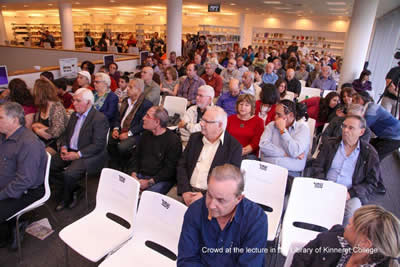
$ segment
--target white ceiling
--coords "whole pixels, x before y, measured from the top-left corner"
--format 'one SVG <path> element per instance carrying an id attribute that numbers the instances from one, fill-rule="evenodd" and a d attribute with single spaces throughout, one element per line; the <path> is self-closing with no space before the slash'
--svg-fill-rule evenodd
<path id="1" fill-rule="evenodd" d="M 346 17 L 350 17 L 354 0 L 281 0 L 277 1 L 259 0 L 187 0 L 183 0 L 184 9 L 191 12 L 200 12 L 206 15 L 208 3 L 221 3 L 221 12 L 235 13 L 260 14 L 287 15 L 311 17 L 319 16 Z M 152 7 L 161 12 L 165 12 L 166 4 L 166 0 L 75 0 L 71 0 L 72 6 L 77 9 L 88 8 L 107 8 L 128 7 L 141 9 L 144 7 Z M 35 10 L 52 9 L 57 8 L 58 1 L 44 0 L 0 0 L 1 9 L 5 11 L 28 10 Z M 400 0 L 380 0 L 377 15 L 379 17 L 400 6 Z M 269 3 L 271 2 L 279 2 L 277 3 Z"/>

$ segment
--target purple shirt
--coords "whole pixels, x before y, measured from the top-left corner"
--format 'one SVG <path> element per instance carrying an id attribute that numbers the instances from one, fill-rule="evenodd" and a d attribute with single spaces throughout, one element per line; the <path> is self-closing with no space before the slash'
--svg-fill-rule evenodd
<path id="1" fill-rule="evenodd" d="M 238 98 L 239 95 L 243 93 L 241 92 L 236 96 L 232 96 L 230 92 L 226 92 L 221 95 L 216 104 L 218 106 L 219 106 L 225 110 L 225 111 L 228 115 L 229 116 L 233 114 L 236 114 L 236 102 Z"/>
<path id="2" fill-rule="evenodd" d="M 331 77 L 329 77 L 326 79 L 321 76 L 320 77 L 315 79 L 312 84 L 311 87 L 314 88 L 318 88 L 324 90 L 336 90 L 336 81 Z"/>
<path id="3" fill-rule="evenodd" d="M 196 75 L 191 79 L 188 77 L 181 83 L 179 87 L 177 96 L 183 97 L 193 104 L 195 104 L 196 103 L 196 99 L 197 91 L 199 87 L 206 84 L 204 80 Z"/>

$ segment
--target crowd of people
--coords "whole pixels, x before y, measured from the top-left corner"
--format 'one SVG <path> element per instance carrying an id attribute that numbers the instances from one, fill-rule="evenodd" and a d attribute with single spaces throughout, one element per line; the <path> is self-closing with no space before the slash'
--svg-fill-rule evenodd
<path id="1" fill-rule="evenodd" d="M 375 193 L 386 193 L 381 176 L 380 161 L 400 147 L 400 121 L 382 106 L 375 103 L 368 93 L 373 87 L 368 79 L 371 73 L 364 69 L 359 78 L 337 90 L 337 80 L 340 73 L 341 59 L 328 53 L 319 54 L 295 42 L 285 49 L 277 43 L 270 47 L 260 47 L 254 52 L 252 47 L 228 49 L 224 58 L 208 51 L 205 35 L 184 44 L 183 55 L 178 57 L 174 51 L 162 59 L 161 41 L 155 33 L 151 43 L 153 54 L 148 57 L 136 73 L 121 73 L 116 62 L 102 67 L 95 73 L 95 65 L 89 61 L 82 62 L 77 78 L 71 83 L 64 78 L 54 79 L 52 72 L 43 72 L 31 90 L 22 79 L 16 78 L 9 83 L 9 88 L 0 95 L 0 153 L 6 161 L 0 167 L 0 222 L 44 195 L 43 180 L 46 163 L 45 151 L 51 153 L 50 178 L 56 185 L 56 211 L 75 208 L 79 203 L 82 190 L 78 182 L 86 174 L 97 174 L 105 166 L 126 172 L 140 182 L 140 189 L 166 194 L 176 185 L 178 198 L 189 207 L 185 217 L 179 244 L 178 266 L 193 262 L 229 266 L 243 263 L 253 266 L 263 266 L 262 254 L 225 255 L 217 260 L 200 249 L 205 246 L 235 246 L 266 247 L 268 220 L 262 209 L 243 196 L 243 177 L 239 170 L 243 159 L 259 160 L 286 168 L 289 174 L 287 195 L 291 182 L 306 173 L 311 177 L 328 180 L 343 185 L 348 189 L 343 224 L 320 235 L 306 247 L 320 246 L 324 243 L 354 247 L 363 239 L 365 247 L 378 249 L 373 255 L 337 255 L 333 262 L 393 263 L 400 254 L 399 222 L 393 215 L 379 207 L 367 205 Z M 175 96 L 187 99 L 187 109 L 177 122 L 175 131 L 168 127 L 172 116 L 163 106 L 166 96 Z M 321 95 L 298 102 L 302 87 L 300 81 L 321 90 Z M 320 266 L 320 255 L 303 255 L 299 253 L 293 260 L 307 266 Z M 321 137 L 321 144 L 316 159 L 310 159 L 315 145 Z M 316 120 L 316 132 L 311 132 L 307 123 L 308 117 Z M 387 76 L 393 94 L 397 90 L 393 76 Z M 386 239 L 376 238 L 378 222 Z M 98 46 L 107 47 L 109 43 L 105 34 Z M 323 90 L 330 90 L 326 96 L 322 97 Z M 90 47 L 93 42 L 87 33 Z M 218 242 L 222 232 L 225 238 Z"/>

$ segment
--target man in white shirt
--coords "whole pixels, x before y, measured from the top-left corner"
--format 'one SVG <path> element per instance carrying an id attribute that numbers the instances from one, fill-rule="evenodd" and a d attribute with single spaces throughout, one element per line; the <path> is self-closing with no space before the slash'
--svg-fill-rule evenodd
<path id="1" fill-rule="evenodd" d="M 249 71 L 248 71 L 243 74 L 242 79 L 241 92 L 244 94 L 250 94 L 254 96 L 255 96 L 256 100 L 259 100 L 260 98 L 261 87 L 254 83 L 254 73 Z"/>
<path id="2" fill-rule="evenodd" d="M 244 60 L 242 56 L 239 56 L 237 59 L 237 68 L 240 74 L 241 79 L 242 78 L 244 73 L 248 71 L 248 69 L 244 64 Z"/>

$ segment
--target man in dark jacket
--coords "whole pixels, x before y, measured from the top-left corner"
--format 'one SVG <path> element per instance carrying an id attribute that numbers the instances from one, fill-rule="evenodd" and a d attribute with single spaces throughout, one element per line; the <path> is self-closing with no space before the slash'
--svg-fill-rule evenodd
<path id="1" fill-rule="evenodd" d="M 342 124 L 342 139 L 331 138 L 324 143 L 320 152 L 317 158 L 312 164 L 311 173 L 311 177 L 324 179 L 336 182 L 346 186 L 348 190 L 347 199 L 343 224 L 346 225 L 356 209 L 367 203 L 369 199 L 374 192 L 380 179 L 379 157 L 376 151 L 371 145 L 359 138 L 365 133 L 366 124 L 365 119 L 359 116 L 353 115 L 349 115 Z"/>

